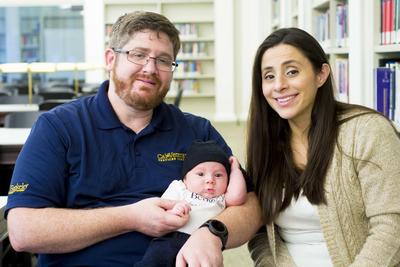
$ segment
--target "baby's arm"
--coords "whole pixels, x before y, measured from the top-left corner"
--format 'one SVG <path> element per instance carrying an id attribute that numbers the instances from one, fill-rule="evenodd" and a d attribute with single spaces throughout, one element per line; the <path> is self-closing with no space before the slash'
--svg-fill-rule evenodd
<path id="1" fill-rule="evenodd" d="M 231 165 L 231 171 L 228 186 L 225 195 L 225 201 L 227 206 L 232 206 L 241 205 L 245 202 L 247 193 L 246 184 L 242 171 L 240 170 L 240 166 L 238 161 L 236 157 L 232 156 L 229 158 Z"/>
<path id="2" fill-rule="evenodd" d="M 185 201 L 181 201 L 177 203 L 176 203 L 172 209 L 166 211 L 168 212 L 175 215 L 182 217 L 186 215 L 188 215 L 191 210 L 191 208 L 189 204 Z"/>
<path id="3" fill-rule="evenodd" d="M 167 189 L 163 194 L 161 198 L 173 200 L 177 200 L 177 201 L 173 208 L 168 210 L 167 211 L 167 212 L 181 217 L 186 216 L 188 216 L 191 209 L 190 204 L 183 200 L 184 198 L 183 192 L 185 188 L 185 187 L 180 181 L 176 180 L 172 181 L 174 182 L 171 182 Z"/>

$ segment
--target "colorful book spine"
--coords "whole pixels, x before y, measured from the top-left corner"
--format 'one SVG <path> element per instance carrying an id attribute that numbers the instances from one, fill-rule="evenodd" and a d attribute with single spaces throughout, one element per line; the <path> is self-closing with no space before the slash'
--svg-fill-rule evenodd
<path id="1" fill-rule="evenodd" d="M 394 120 L 399 126 L 400 124 L 400 63 L 397 63 L 397 66 L 394 72 L 395 72 L 395 105 Z"/>
<path id="2" fill-rule="evenodd" d="M 337 97 L 338 101 L 348 103 L 349 101 L 349 94 L 348 89 L 349 85 L 348 76 L 348 59 L 342 58 L 344 59 L 342 59 L 337 58 L 335 62 L 335 81 L 337 89 Z"/>
<path id="3" fill-rule="evenodd" d="M 386 25 L 385 20 L 386 14 L 386 10 L 385 6 L 386 0 L 381 0 L 380 4 L 381 6 L 381 33 L 380 38 L 381 36 L 380 43 L 381 45 L 385 44 L 385 27 Z"/>
<path id="4" fill-rule="evenodd" d="M 381 45 L 388 45 L 393 44 L 400 43 L 400 0 L 381 0 Z"/>
<path id="5" fill-rule="evenodd" d="M 347 25 L 348 21 L 347 16 L 348 10 L 348 6 L 347 4 L 339 3 L 336 7 L 336 46 L 339 47 L 346 47 L 347 45 L 348 29 Z"/>
<path id="6" fill-rule="evenodd" d="M 391 107 L 390 114 L 389 118 L 394 121 L 398 123 L 400 123 L 400 61 L 395 59 L 395 60 L 387 62 L 384 66 L 390 68 L 392 71 L 390 79 L 391 86 L 390 91 L 391 97 L 390 101 Z"/>
<path id="7" fill-rule="evenodd" d="M 374 81 L 375 80 L 376 105 L 376 110 L 380 112 L 389 118 L 390 110 L 390 103 L 391 79 L 390 75 L 391 77 L 392 72 L 391 68 L 385 67 L 379 67 L 375 69 Z"/>
<path id="8" fill-rule="evenodd" d="M 395 25 L 396 39 L 396 43 L 399 43 L 400 45 L 400 0 L 395 0 Z"/>

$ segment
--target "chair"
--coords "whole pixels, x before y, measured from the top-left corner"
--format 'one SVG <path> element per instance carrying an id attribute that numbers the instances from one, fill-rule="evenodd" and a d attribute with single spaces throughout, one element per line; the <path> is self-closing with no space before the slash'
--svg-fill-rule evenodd
<path id="1" fill-rule="evenodd" d="M 30 111 L 26 112 L 14 112 L 7 114 L 4 118 L 4 127 L 7 128 L 31 128 L 34 123 L 35 123 L 37 119 L 43 112 L 44 111 Z"/>
<path id="2" fill-rule="evenodd" d="M 45 100 L 50 99 L 71 99 L 75 97 L 76 95 L 74 91 L 69 87 L 48 87 L 50 88 L 45 88 L 40 90 L 38 94 L 42 96 Z"/>
<path id="3" fill-rule="evenodd" d="M 19 94 L 26 95 L 28 94 L 28 84 L 26 83 L 19 83 L 19 82 L 17 83 L 5 84 L 4 87 L 5 89 L 9 89 L 14 92 L 13 95 Z"/>
<path id="4" fill-rule="evenodd" d="M 29 100 L 28 95 L 12 95 L 10 96 L 0 96 L 0 104 L 28 104 L 29 102 Z M 44 100 L 45 99 L 41 96 L 37 95 L 32 95 L 32 103 L 34 104 L 38 104 Z"/>
<path id="5" fill-rule="evenodd" d="M 57 106 L 71 101 L 71 99 L 47 99 L 40 103 L 39 104 L 39 110 L 42 111 L 46 111 L 51 109 Z"/>
<path id="6" fill-rule="evenodd" d="M 9 96 L 13 94 L 8 90 L 4 88 L 0 88 L 0 96 Z"/>
<path id="7" fill-rule="evenodd" d="M 91 95 L 96 94 L 97 93 L 100 86 L 100 84 L 96 83 L 82 83 L 81 86 L 81 91 L 80 91 L 82 96 Z"/>

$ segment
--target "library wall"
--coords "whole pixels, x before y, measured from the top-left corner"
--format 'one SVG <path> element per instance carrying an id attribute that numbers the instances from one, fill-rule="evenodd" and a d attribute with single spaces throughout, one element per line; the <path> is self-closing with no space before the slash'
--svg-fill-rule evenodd
<path id="1" fill-rule="evenodd" d="M 400 0 L 372 0 L 368 1 L 346 0 L 315 0 L 311 1 L 299 0 L 268 0 L 269 7 L 272 11 L 271 21 L 268 25 L 270 31 L 283 27 L 295 26 L 304 29 L 313 35 L 320 43 L 329 57 L 337 89 L 336 96 L 339 101 L 365 105 L 369 107 L 377 109 L 394 121 L 400 121 L 400 90 L 399 86 L 400 78 L 399 72 L 400 52 Z"/>
<path id="2" fill-rule="evenodd" d="M 235 109 L 236 94 L 238 86 L 234 83 L 235 79 L 234 66 L 235 53 L 234 32 L 233 28 L 234 20 L 233 14 L 235 6 L 234 2 L 221 0 L 188 0 L 182 1 L 160 0 L 138 1 L 112 0 L 105 0 L 101 1 L 85 1 L 85 10 L 99 9 L 98 14 L 103 14 L 101 19 L 96 14 L 96 21 L 103 21 L 102 38 L 103 42 L 99 42 L 100 38 L 92 32 L 98 32 L 98 27 L 91 24 L 95 18 L 88 19 L 85 15 L 85 25 L 86 61 L 92 62 L 102 56 L 112 24 L 122 14 L 136 10 L 145 10 L 158 12 L 168 17 L 181 32 L 182 47 L 177 59 L 179 66 L 175 71 L 171 89 L 166 98 L 167 102 L 172 103 L 179 91 L 184 90 L 180 106 L 182 110 L 194 113 L 212 120 L 234 121 L 238 118 Z M 89 82 L 108 78 L 106 73 L 97 72 L 92 75 L 87 73 L 86 77 Z"/>

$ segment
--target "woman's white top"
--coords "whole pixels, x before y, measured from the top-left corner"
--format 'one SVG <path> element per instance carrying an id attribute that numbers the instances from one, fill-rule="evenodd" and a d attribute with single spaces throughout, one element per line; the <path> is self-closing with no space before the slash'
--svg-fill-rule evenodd
<path id="1" fill-rule="evenodd" d="M 300 196 L 297 200 L 293 199 L 289 207 L 282 212 L 280 214 L 274 223 L 279 226 L 278 231 L 282 239 L 285 243 L 294 261 L 298 267 L 317 267 L 333 266 L 331 261 L 321 228 L 317 207 L 311 204 L 305 196 Z"/>
<path id="2" fill-rule="evenodd" d="M 214 198 L 206 198 L 196 193 L 187 190 L 185 184 L 180 180 L 174 180 L 169 186 L 162 196 L 162 198 L 176 200 L 184 200 L 190 204 L 191 208 L 189 221 L 181 228 L 176 231 L 178 231 L 186 233 L 191 234 L 200 227 L 203 223 L 209 219 L 213 218 L 225 209 L 225 194 Z"/>

